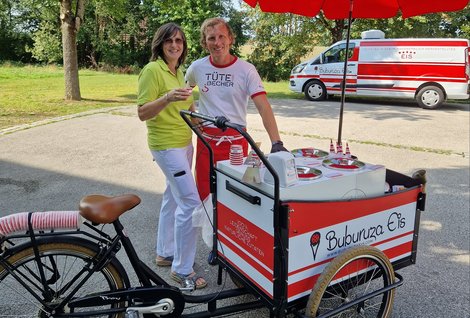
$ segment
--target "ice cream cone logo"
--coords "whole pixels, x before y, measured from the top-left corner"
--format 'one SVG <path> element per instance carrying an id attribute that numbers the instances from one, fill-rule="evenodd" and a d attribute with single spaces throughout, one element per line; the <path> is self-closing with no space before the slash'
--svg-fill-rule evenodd
<path id="1" fill-rule="evenodd" d="M 314 261 L 316 260 L 316 257 L 319 246 L 321 235 L 319 232 L 314 232 L 316 233 L 313 233 L 310 239 L 310 245 L 312 250 Z"/>

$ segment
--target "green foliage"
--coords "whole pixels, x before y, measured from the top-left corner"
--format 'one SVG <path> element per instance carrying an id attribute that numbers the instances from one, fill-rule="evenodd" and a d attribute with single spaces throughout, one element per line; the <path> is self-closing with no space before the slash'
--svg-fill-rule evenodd
<path id="1" fill-rule="evenodd" d="M 64 101 L 63 94 L 64 89 L 63 68 L 52 65 L 42 67 L 27 65 L 20 67 L 8 64 L 0 64 L 0 85 L 1 89 L 0 100 L 0 129 L 21 124 L 30 123 L 47 118 L 51 118 L 95 109 L 118 106 L 131 105 L 135 103 L 136 95 L 137 75 L 131 75 L 113 74 L 88 70 L 80 70 L 82 101 L 76 102 Z"/>
<path id="2" fill-rule="evenodd" d="M 32 57 L 30 53 L 25 48 L 33 43 L 29 35 L 25 33 L 15 33 L 6 31 L 2 28 L 0 31 L 0 61 L 4 61 L 9 60 L 13 61 L 30 62 L 32 61 Z"/>
<path id="3" fill-rule="evenodd" d="M 32 53 L 32 56 L 39 61 L 47 63 L 60 63 L 62 60 L 62 48 L 61 37 L 60 33 L 57 33 L 57 25 L 49 21 L 45 20 L 40 23 L 39 30 L 34 33 L 32 37 L 34 43 L 32 46 L 28 46 L 26 50 Z"/>
<path id="4" fill-rule="evenodd" d="M 276 81 L 288 78 L 290 71 L 296 64 L 300 63 L 302 57 L 311 50 L 318 44 L 312 31 L 315 27 L 314 20 L 290 14 L 285 14 L 281 15 L 277 14 L 262 13 L 258 9 L 248 11 L 250 18 L 250 24 L 255 35 L 253 39 L 253 51 L 248 60 L 257 66 L 258 71 L 263 78 L 269 81 Z"/>
<path id="5" fill-rule="evenodd" d="M 150 55 L 150 43 L 157 28 L 167 22 L 174 22 L 180 25 L 184 30 L 188 43 L 188 51 L 187 64 L 207 54 L 200 45 L 200 26 L 205 19 L 219 16 L 229 18 L 235 33 L 241 32 L 243 20 L 240 16 L 231 9 L 231 4 L 229 0 L 187 0 L 179 1 L 176 6 L 174 0 L 156 0 L 148 2 L 144 1 L 143 9 L 146 17 L 146 28 L 148 39 L 148 55 Z M 237 49 L 239 45 L 243 43 L 244 38 L 242 34 L 236 36 L 243 42 L 237 42 L 235 49 Z"/>
<path id="6" fill-rule="evenodd" d="M 144 16 L 140 9 L 139 1 L 132 0 L 128 1 L 121 0 L 115 3 L 112 10 L 105 10 L 109 5 L 109 1 L 99 0 L 89 2 L 85 12 L 85 22 L 82 26 L 78 36 L 78 52 L 80 65 L 92 66 L 96 69 L 111 67 L 123 67 L 135 64 L 140 58 L 141 53 L 144 48 L 140 31 L 139 23 L 144 20 Z"/>
<path id="7" fill-rule="evenodd" d="M 10 60 L 27 62 L 31 61 L 31 54 L 26 51 L 25 46 L 32 42 L 29 35 L 21 25 L 21 16 L 17 14 L 17 8 L 18 4 L 13 0 L 0 0 L 0 61 L 5 60 Z"/>

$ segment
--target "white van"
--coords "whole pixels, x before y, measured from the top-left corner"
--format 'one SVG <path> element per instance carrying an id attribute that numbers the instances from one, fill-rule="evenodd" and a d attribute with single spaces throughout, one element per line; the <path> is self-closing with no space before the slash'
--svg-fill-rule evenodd
<path id="1" fill-rule="evenodd" d="M 384 39 L 384 32 L 377 30 L 361 32 L 362 40 L 350 40 L 347 64 L 346 95 L 391 97 L 398 98 L 414 98 L 421 108 L 432 109 L 438 108 L 447 99 L 469 99 L 470 70 L 469 39 Z M 318 56 L 294 67 L 290 77 L 290 89 L 295 92 L 304 93 L 307 99 L 314 101 L 323 100 L 329 95 L 340 94 L 346 53 L 346 41 L 341 41 L 334 44 Z"/>

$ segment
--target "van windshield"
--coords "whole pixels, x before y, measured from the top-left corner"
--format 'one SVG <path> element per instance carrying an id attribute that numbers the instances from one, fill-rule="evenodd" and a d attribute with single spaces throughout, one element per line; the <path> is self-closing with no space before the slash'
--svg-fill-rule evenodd
<path id="1" fill-rule="evenodd" d="M 323 64 L 332 63 L 344 62 L 345 61 L 346 51 L 346 44 L 342 43 L 331 48 L 325 52 L 323 54 Z M 350 46 L 348 52 L 348 59 L 352 57 L 353 51 L 355 44 L 350 42 Z"/>
<path id="2" fill-rule="evenodd" d="M 309 64 L 312 65 L 321 64 L 321 59 L 319 55 L 312 63 Z"/>

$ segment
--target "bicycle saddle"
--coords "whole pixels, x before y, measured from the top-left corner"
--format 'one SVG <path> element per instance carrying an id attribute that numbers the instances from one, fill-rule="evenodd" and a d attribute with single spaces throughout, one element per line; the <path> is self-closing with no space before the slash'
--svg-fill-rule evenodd
<path id="1" fill-rule="evenodd" d="M 80 202 L 79 207 L 80 215 L 94 224 L 105 224 L 114 222 L 122 214 L 140 204 L 141 200 L 137 195 L 132 194 L 128 194 L 111 197 L 96 194 L 83 197 Z"/>

